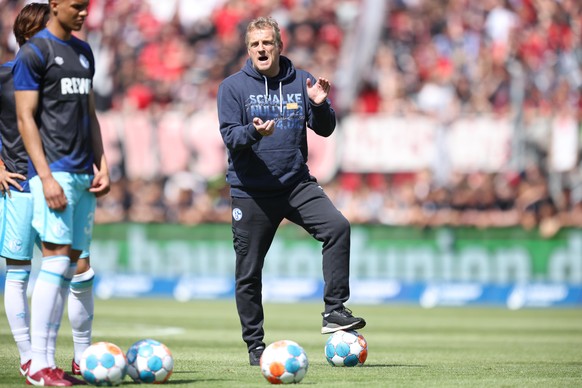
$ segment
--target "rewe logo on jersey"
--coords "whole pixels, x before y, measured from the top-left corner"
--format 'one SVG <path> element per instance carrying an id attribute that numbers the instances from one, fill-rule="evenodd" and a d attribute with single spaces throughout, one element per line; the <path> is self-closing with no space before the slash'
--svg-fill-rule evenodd
<path id="1" fill-rule="evenodd" d="M 90 93 L 91 87 L 91 79 L 87 78 L 78 78 L 75 77 L 71 78 L 61 78 L 61 93 L 64 95 L 78 94 L 85 95 Z"/>

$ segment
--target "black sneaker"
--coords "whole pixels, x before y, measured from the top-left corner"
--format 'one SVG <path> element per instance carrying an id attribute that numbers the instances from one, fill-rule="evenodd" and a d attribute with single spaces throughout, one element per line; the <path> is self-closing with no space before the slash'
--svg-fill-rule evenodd
<path id="1" fill-rule="evenodd" d="M 331 313 L 322 313 L 323 317 L 323 323 L 321 331 L 322 334 L 327 334 L 335 332 L 341 330 L 355 330 L 363 328 L 366 324 L 365 319 L 358 317 L 354 317 L 349 309 L 344 307 L 344 308 L 332 311 Z"/>
<path id="2" fill-rule="evenodd" d="M 264 349 L 264 347 L 260 346 L 249 351 L 249 361 L 250 365 L 255 366 L 259 366 L 260 364 L 260 359 L 263 353 Z"/>

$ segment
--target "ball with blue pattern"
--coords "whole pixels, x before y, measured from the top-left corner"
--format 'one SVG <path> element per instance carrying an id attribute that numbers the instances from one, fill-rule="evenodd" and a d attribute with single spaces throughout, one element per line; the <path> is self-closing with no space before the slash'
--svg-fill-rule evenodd
<path id="1" fill-rule="evenodd" d="M 142 339 L 133 344 L 128 350 L 126 355 L 128 363 L 128 373 L 134 382 L 139 383 L 147 383 L 158 384 L 165 383 L 170 377 L 173 371 L 174 363 L 172 353 L 166 345 L 154 339 Z"/>
<path id="2" fill-rule="evenodd" d="M 341 330 L 331 334 L 326 343 L 325 348 L 325 357 L 329 364 L 333 366 L 346 367 L 360 366 L 363 365 L 367 358 L 368 352 L 368 347 L 367 342 L 363 336 L 356 331 L 345 331 Z"/>
<path id="3" fill-rule="evenodd" d="M 288 340 L 281 340 L 272 343 L 265 349 L 261 357 L 260 362 L 261 372 L 267 381 L 273 384 L 280 384 L 299 383 L 306 375 L 308 368 L 308 359 L 306 354 L 302 347 L 294 341 Z"/>
<path id="4" fill-rule="evenodd" d="M 81 375 L 87 383 L 97 386 L 116 386 L 121 384 L 127 372 L 127 363 L 125 355 L 121 349 L 116 345 L 108 342 L 97 342 L 88 347 L 83 353 L 80 360 L 80 367 Z"/>

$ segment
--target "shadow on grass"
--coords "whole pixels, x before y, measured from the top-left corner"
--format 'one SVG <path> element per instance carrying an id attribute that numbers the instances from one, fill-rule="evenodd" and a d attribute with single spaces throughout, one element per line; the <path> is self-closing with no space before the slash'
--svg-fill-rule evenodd
<path id="1" fill-rule="evenodd" d="M 198 372 L 192 371 L 174 371 L 171 378 L 166 382 L 165 381 L 164 385 L 175 385 L 198 384 L 205 384 L 211 383 L 226 382 L 232 380 L 227 378 L 217 378 L 195 379 L 183 379 L 175 378 L 179 374 L 192 374 Z M 135 384 L 132 382 L 125 382 L 122 384 Z"/>
<path id="2" fill-rule="evenodd" d="M 425 368 L 428 366 L 426 365 L 419 365 L 399 364 L 365 364 L 359 367 L 360 368 Z"/>
<path id="3" fill-rule="evenodd" d="M 163 384 L 166 385 L 176 385 L 195 384 L 204 384 L 229 381 L 227 380 L 229 379 L 192 379 L 174 380 L 170 379 L 170 380 Z"/>
<path id="4" fill-rule="evenodd" d="M 179 385 L 200 384 L 205 384 L 230 381 L 227 379 L 171 379 L 166 382 L 162 385 Z M 131 385 L 135 386 L 135 383 L 132 381 L 125 381 L 120 385 Z M 188 372 L 183 372 L 186 373 Z"/>

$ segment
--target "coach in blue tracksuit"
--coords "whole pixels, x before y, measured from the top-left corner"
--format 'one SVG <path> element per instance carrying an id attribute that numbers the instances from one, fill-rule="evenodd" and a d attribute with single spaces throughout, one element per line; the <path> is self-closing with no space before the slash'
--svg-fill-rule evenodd
<path id="1" fill-rule="evenodd" d="M 242 327 L 242 336 L 248 347 L 250 365 L 258 365 L 264 346 L 264 316 L 262 302 L 262 270 L 265 257 L 280 223 L 287 219 L 302 227 L 323 245 L 324 305 L 322 335 L 343 329 L 358 329 L 365 326 L 364 319 L 352 316 L 351 311 L 343 306 L 349 295 L 350 224 L 331 202 L 308 169 L 307 126 L 323 137 L 331 136 L 335 128 L 335 114 L 327 98 L 330 88 L 329 80 L 322 78 L 316 79 L 306 71 L 296 69 L 288 58 L 280 55 L 283 47 L 278 23 L 271 18 L 260 17 L 248 24 L 245 40 L 249 57 L 242 70 L 224 80 L 218 90 L 218 112 L 221 134 L 228 152 L 227 181 L 231 188 L 233 245 L 236 255 L 236 304 Z"/>

